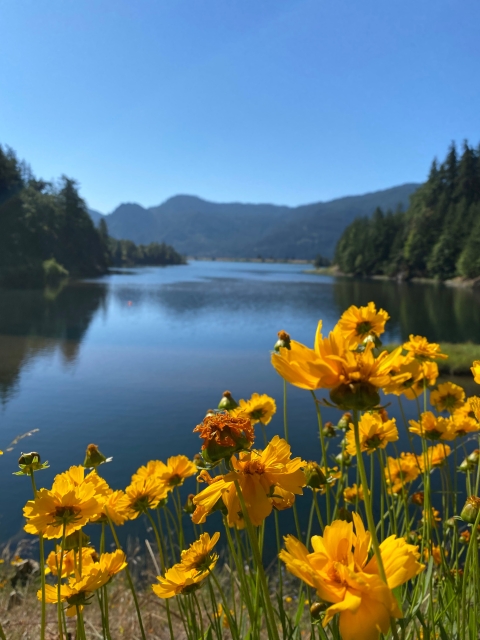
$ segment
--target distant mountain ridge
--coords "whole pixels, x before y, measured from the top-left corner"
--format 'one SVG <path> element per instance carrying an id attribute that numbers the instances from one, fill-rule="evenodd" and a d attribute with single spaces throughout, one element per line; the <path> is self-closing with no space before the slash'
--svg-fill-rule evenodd
<path id="1" fill-rule="evenodd" d="M 175 247 L 181 254 L 194 257 L 270 258 L 281 259 L 313 259 L 318 253 L 332 259 L 336 244 L 344 229 L 358 216 L 371 216 L 376 207 L 395 210 L 400 206 L 407 209 L 410 197 L 421 185 L 414 183 L 409 183 L 388 189 L 357 196 L 350 196 L 326 202 L 320 202 L 294 207 L 269 204 L 219 203 L 210 202 L 195 196 L 177 195 L 157 206 L 146 208 L 134 203 L 122 203 L 111 214 L 104 216 L 95 210 L 88 210 L 96 225 L 102 217 L 106 221 L 110 235 L 116 238 L 129 239 L 138 244 L 147 244 L 151 242 L 164 242 Z"/>

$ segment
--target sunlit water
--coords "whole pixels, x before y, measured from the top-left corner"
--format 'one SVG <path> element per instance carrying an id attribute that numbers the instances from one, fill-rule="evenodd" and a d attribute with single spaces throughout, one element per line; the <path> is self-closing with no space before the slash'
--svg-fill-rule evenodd
<path id="1" fill-rule="evenodd" d="M 270 365 L 270 353 L 278 330 L 286 329 L 294 338 L 311 346 L 318 319 L 327 333 L 347 306 L 373 300 L 392 315 L 385 341 L 398 341 L 418 332 L 431 340 L 480 342 L 480 300 L 471 292 L 430 285 L 397 284 L 392 282 L 357 281 L 305 274 L 303 265 L 191 262 L 188 266 L 134 269 L 93 281 L 76 282 L 58 291 L 0 291 L 0 448 L 5 450 L 17 436 L 35 428 L 40 430 L 17 444 L 0 459 L 0 540 L 20 535 L 22 524 L 21 507 L 31 495 L 29 479 L 12 476 L 20 451 L 38 450 L 52 467 L 36 475 L 40 486 L 49 486 L 55 473 L 82 462 L 86 445 L 93 441 L 114 461 L 101 470 L 114 488 L 125 487 L 136 468 L 150 459 L 184 453 L 191 456 L 199 450 L 200 442 L 191 429 L 201 421 L 207 409 L 216 406 L 223 391 L 230 388 L 235 398 L 245 398 L 255 391 L 272 395 L 282 405 L 282 381 Z M 289 387 L 288 396 L 290 438 L 294 454 L 318 460 L 320 453 L 314 407 L 310 393 Z M 283 434 L 283 418 L 280 410 L 267 428 L 268 435 Z M 143 524 L 135 522 L 128 531 L 141 537 L 144 533 Z M 388 410 L 400 419 L 396 397 L 387 397 L 393 403 Z M 337 421 L 339 413 L 325 408 L 324 419 Z M 303 524 L 310 498 L 299 504 Z M 338 452 L 338 438 L 329 445 L 333 456 Z M 409 403 L 407 413 L 410 418 L 417 412 L 414 403 Z"/>

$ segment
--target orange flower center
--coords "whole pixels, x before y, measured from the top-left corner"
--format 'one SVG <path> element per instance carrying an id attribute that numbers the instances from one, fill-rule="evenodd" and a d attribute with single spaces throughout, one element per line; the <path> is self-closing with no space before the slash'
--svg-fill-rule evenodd
<path id="1" fill-rule="evenodd" d="M 256 474 L 260 475 L 265 473 L 265 465 L 257 460 L 249 461 L 244 463 L 243 469 L 243 473 L 246 474 L 252 475 Z"/>

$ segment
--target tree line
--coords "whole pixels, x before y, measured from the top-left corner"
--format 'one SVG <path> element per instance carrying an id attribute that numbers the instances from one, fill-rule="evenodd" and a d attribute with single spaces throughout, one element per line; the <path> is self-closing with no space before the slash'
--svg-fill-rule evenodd
<path id="1" fill-rule="evenodd" d="M 27 164 L 18 160 L 14 150 L 0 146 L 0 284 L 15 286 L 41 286 L 46 280 L 70 275 L 76 277 L 94 276 L 106 273 L 110 265 L 155 264 L 180 264 L 184 260 L 171 246 L 156 244 L 136 247 L 132 242 L 110 239 L 105 224 L 97 229 L 91 219 L 84 201 L 79 195 L 77 183 L 64 175 L 58 182 L 48 182 L 36 178 Z"/>
<path id="2" fill-rule="evenodd" d="M 427 181 L 411 197 L 410 205 L 407 211 L 384 212 L 378 207 L 371 217 L 357 218 L 344 231 L 336 247 L 335 262 L 342 272 L 363 276 L 376 275 L 399 276 L 406 279 L 414 277 L 428 277 L 444 280 L 458 276 L 473 278 L 480 276 L 480 146 L 476 150 L 465 141 L 461 155 L 453 142 L 443 163 L 433 162 Z"/>

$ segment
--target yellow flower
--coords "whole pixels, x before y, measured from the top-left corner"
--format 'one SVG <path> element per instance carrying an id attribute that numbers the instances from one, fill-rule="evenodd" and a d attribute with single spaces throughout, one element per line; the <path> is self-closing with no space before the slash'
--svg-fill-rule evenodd
<path id="1" fill-rule="evenodd" d="M 409 400 L 413 400 L 423 393 L 425 386 L 433 386 L 438 378 L 438 365 L 434 362 L 426 361 L 422 362 L 415 360 L 411 354 L 404 356 L 400 355 L 397 359 L 394 367 L 391 372 L 391 381 L 384 388 L 384 392 L 388 394 L 403 395 Z"/>
<path id="2" fill-rule="evenodd" d="M 67 615 L 71 616 L 75 615 L 77 606 L 81 609 L 87 604 L 95 591 L 108 583 L 112 576 L 119 572 L 127 565 L 123 551 L 118 550 L 113 553 L 102 554 L 98 562 L 93 563 L 88 566 L 84 575 L 80 576 L 77 574 L 73 577 L 69 578 L 68 584 L 62 584 L 60 588 L 60 601 L 68 603 Z M 57 586 L 47 584 L 45 588 L 45 600 L 49 603 L 58 603 L 58 595 Z M 38 600 L 42 600 L 42 593 L 40 589 L 37 593 Z"/>
<path id="3" fill-rule="evenodd" d="M 473 366 L 471 368 L 472 373 L 474 377 L 474 381 L 478 384 L 480 384 L 480 360 L 477 360 L 473 362 Z"/>
<path id="4" fill-rule="evenodd" d="M 38 534 L 42 533 L 45 538 L 49 539 L 62 537 L 64 529 L 67 536 L 80 529 L 91 520 L 97 517 L 101 511 L 101 502 L 96 495 L 94 483 L 90 482 L 83 482 L 76 487 L 65 474 L 61 474 L 55 478 L 51 490 L 41 489 L 37 492 L 35 499 L 27 502 L 23 510 L 27 523 L 24 528 L 27 533 Z"/>
<path id="5" fill-rule="evenodd" d="M 354 503 L 358 500 L 364 500 L 364 491 L 362 486 L 360 484 L 357 488 L 357 483 L 353 483 L 352 487 L 346 487 L 343 492 L 344 500 L 347 502 Z"/>
<path id="6" fill-rule="evenodd" d="M 476 396 L 473 396 L 467 400 L 468 407 L 469 407 L 477 422 L 480 422 L 480 398 Z"/>
<path id="7" fill-rule="evenodd" d="M 429 343 L 425 337 L 419 336 L 415 336 L 411 334 L 409 337 L 409 341 L 403 344 L 403 348 L 417 359 L 421 361 L 443 359 L 447 359 L 448 356 L 440 352 L 440 345 L 436 343 Z"/>
<path id="8" fill-rule="evenodd" d="M 432 549 L 431 554 L 433 558 L 433 560 L 436 565 L 441 565 L 442 563 L 442 554 L 441 549 L 439 545 L 432 545 Z M 430 556 L 430 552 L 428 548 L 424 548 L 424 558 L 427 562 Z M 449 553 L 445 550 L 444 549 L 444 551 L 446 557 Z"/>
<path id="9" fill-rule="evenodd" d="M 347 344 L 355 347 L 369 336 L 377 338 L 384 332 L 386 322 L 390 317 L 387 312 L 381 309 L 377 312 L 376 307 L 374 302 L 369 302 L 367 306 L 362 307 L 350 306 L 342 315 L 338 323 L 338 327 L 343 335 Z"/>
<path id="10" fill-rule="evenodd" d="M 166 464 L 158 460 L 149 461 L 146 465 L 139 468 L 132 478 L 133 481 L 140 480 L 150 476 L 155 476 L 160 482 L 164 484 L 170 489 L 182 485 L 185 479 L 197 473 L 197 467 L 187 456 L 183 455 L 169 457 Z"/>
<path id="11" fill-rule="evenodd" d="M 254 392 L 249 400 L 240 399 L 239 403 L 239 407 L 230 412 L 232 416 L 237 416 L 243 413 L 244 414 L 248 415 L 253 425 L 259 422 L 265 425 L 269 424 L 273 416 L 276 412 L 276 404 L 274 399 L 265 394 L 260 395 Z"/>
<path id="12" fill-rule="evenodd" d="M 315 589 L 322 600 L 333 604 L 327 609 L 323 622 L 325 627 L 335 615 L 339 613 L 339 631 L 343 640 L 377 640 L 380 632 L 387 634 L 391 617 L 403 617 L 392 591 L 425 569 L 418 561 L 418 547 L 407 544 L 403 538 L 389 537 L 379 546 L 387 580 L 387 585 L 380 577 L 375 556 L 368 560 L 371 541 L 370 533 L 366 532 L 360 517 L 354 513 L 355 533 L 352 523 L 337 520 L 325 528 L 324 535 L 311 537 L 313 552 L 309 552 L 302 543 L 292 536 L 285 537 L 286 550 L 282 550 L 279 555 L 289 571 Z"/>
<path id="13" fill-rule="evenodd" d="M 409 431 L 427 439 L 436 440 L 453 440 L 455 436 L 454 428 L 451 420 L 443 417 L 436 417 L 432 412 L 428 411 L 421 414 L 420 421 L 409 420 Z"/>
<path id="14" fill-rule="evenodd" d="M 387 457 L 387 466 L 385 469 L 385 477 L 390 492 L 399 493 L 404 485 L 413 481 L 420 475 L 421 467 L 417 456 L 411 453 L 401 453 L 400 458 Z"/>
<path id="15" fill-rule="evenodd" d="M 152 509 L 158 506 L 160 502 L 166 498 L 168 494 L 168 488 L 154 476 L 150 476 L 146 478 L 134 481 L 126 488 L 125 492 L 127 500 L 126 505 L 128 512 L 128 516 L 130 520 L 136 519 L 141 513 L 146 513 L 147 509 Z"/>
<path id="16" fill-rule="evenodd" d="M 430 469 L 441 466 L 445 460 L 447 456 L 451 454 L 451 449 L 447 444 L 439 443 L 435 445 L 427 448 L 426 455 L 419 456 L 419 462 L 422 472 L 425 468 Z"/>
<path id="17" fill-rule="evenodd" d="M 391 372 L 401 351 L 401 346 L 389 354 L 386 350 L 377 357 L 373 354 L 374 345 L 370 341 L 363 351 L 354 351 L 350 349 L 341 331 L 337 325 L 326 339 L 321 336 L 321 321 L 318 325 L 314 350 L 292 340 L 289 348 L 280 348 L 278 353 L 273 353 L 271 359 L 273 366 L 284 379 L 298 387 L 311 390 L 322 388 L 331 389 L 330 396 L 333 402 L 342 408 L 365 409 L 371 408 L 379 403 L 378 390 L 392 382 Z M 398 380 L 408 379 L 408 374 L 398 376 Z"/>
<path id="18" fill-rule="evenodd" d="M 461 386 L 446 381 L 446 383 L 440 384 L 436 390 L 431 392 L 430 397 L 430 403 L 438 412 L 447 411 L 451 413 L 463 406 L 465 400 L 465 392 Z"/>
<path id="19" fill-rule="evenodd" d="M 98 521 L 108 521 L 108 517 L 116 525 L 122 525 L 130 516 L 130 512 L 129 508 L 130 502 L 124 491 L 120 490 L 112 491 L 102 500 L 102 507 L 101 514 Z M 97 520 L 92 520 L 96 522 Z"/>
<path id="20" fill-rule="evenodd" d="M 253 450 L 249 452 L 241 452 L 238 459 L 234 456 L 230 459 L 234 471 L 214 479 L 209 486 L 192 499 L 197 508 L 192 517 L 193 522 L 197 524 L 205 521 L 206 517 L 214 508 L 221 498 L 228 511 L 228 525 L 240 528 L 244 526 L 242 510 L 233 480 L 238 480 L 250 519 L 256 527 L 272 512 L 274 498 L 288 499 L 293 503 L 295 495 L 303 494 L 302 489 L 305 484 L 305 475 L 302 469 L 306 463 L 300 458 L 291 459 L 291 448 L 285 440 L 275 436 L 264 450 Z M 281 495 L 275 492 L 277 488 L 283 491 Z"/>
<path id="21" fill-rule="evenodd" d="M 461 407 L 455 411 L 451 419 L 452 427 L 455 437 L 459 437 L 479 431 L 480 426 L 475 418 L 471 415 L 473 407 L 475 404 L 475 398 L 471 398 Z"/>
<path id="22" fill-rule="evenodd" d="M 64 578 L 69 576 L 75 572 L 76 563 L 78 562 L 76 551 L 70 550 L 64 552 L 62 564 L 61 561 L 62 556 L 61 552 L 61 548 L 58 544 L 55 551 L 51 551 L 46 560 L 46 573 L 50 573 L 53 575 L 58 575 L 58 571 L 60 568 L 60 562 L 62 565 L 61 577 Z M 92 547 L 82 547 L 82 568 L 85 569 L 94 563 L 95 551 Z"/>
<path id="23" fill-rule="evenodd" d="M 370 453 L 379 448 L 385 448 L 389 442 L 393 442 L 399 439 L 399 435 L 394 418 L 383 421 L 381 416 L 377 413 L 372 412 L 363 414 L 359 422 L 359 431 L 361 450 Z M 352 456 L 356 454 L 354 425 L 351 423 L 349 429 L 346 434 L 347 445 L 346 450 Z"/>
<path id="24" fill-rule="evenodd" d="M 195 568 L 187 569 L 180 563 L 175 565 L 166 571 L 165 576 L 157 576 L 158 584 L 152 585 L 152 589 L 157 596 L 163 599 L 170 598 L 180 594 L 187 594 L 197 590 L 200 586 L 201 581 L 208 577 L 209 571 L 212 571 L 216 563 L 218 556 L 212 561 L 206 570 L 200 572 Z"/>
<path id="25" fill-rule="evenodd" d="M 212 563 L 217 561 L 218 557 L 216 553 L 211 553 L 220 536 L 220 532 L 216 532 L 210 539 L 210 535 L 206 533 L 201 534 L 199 539 L 192 543 L 188 549 L 181 552 L 181 563 L 186 570 L 194 569 L 198 572 L 207 571 Z"/>

